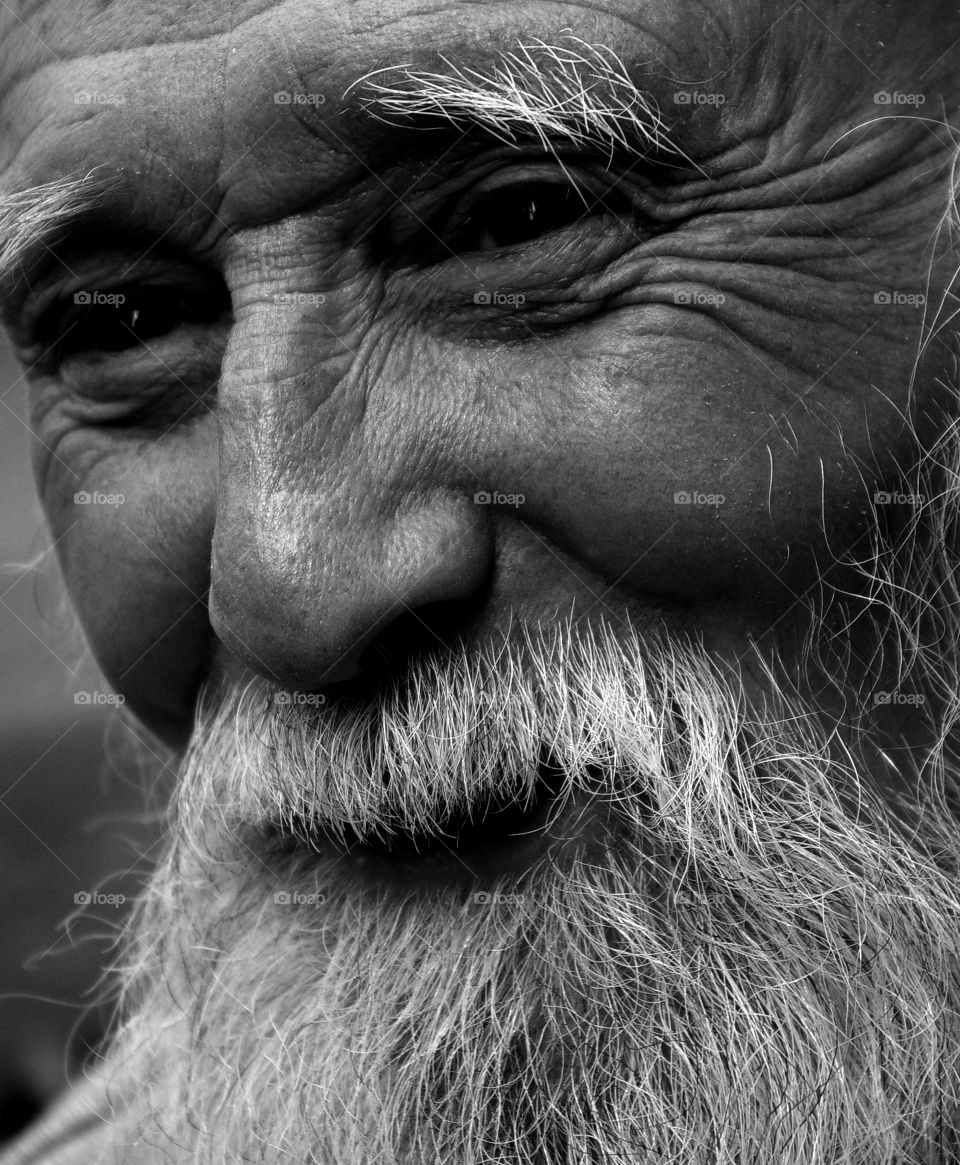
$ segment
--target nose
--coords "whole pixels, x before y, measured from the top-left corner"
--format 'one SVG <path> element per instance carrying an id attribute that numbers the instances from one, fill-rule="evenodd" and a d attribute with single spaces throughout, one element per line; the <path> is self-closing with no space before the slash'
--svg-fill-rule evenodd
<path id="1" fill-rule="evenodd" d="M 349 505 L 339 514 L 317 504 L 316 498 L 284 498 L 278 505 L 231 507 L 216 524 L 209 614 L 214 631 L 228 651 L 247 668 L 291 690 L 313 690 L 352 679 L 362 671 L 362 659 L 376 640 L 394 638 L 397 624 L 403 623 L 407 639 L 421 628 L 428 646 L 436 620 L 429 613 L 438 603 L 468 610 L 472 598 L 481 592 L 489 574 L 486 540 L 478 517 L 464 500 L 442 495 L 422 498 L 416 510 L 373 516 L 366 507 Z"/>
<path id="2" fill-rule="evenodd" d="M 341 367 L 333 384 L 333 362 L 310 361 L 310 373 L 288 376 L 289 358 L 278 368 L 266 360 L 252 378 L 250 356 L 234 352 L 224 363 L 219 392 L 220 462 L 218 502 L 212 549 L 209 618 L 220 643 L 245 667 L 290 690 L 314 690 L 357 677 L 365 652 L 398 621 L 415 631 L 421 622 L 416 615 L 443 603 L 449 610 L 468 606 L 489 580 L 492 568 L 492 538 L 484 508 L 473 504 L 472 494 L 445 480 L 426 447 L 432 427 L 390 408 L 391 428 L 375 430 L 369 420 L 375 402 L 355 398 L 361 390 Z M 277 360 L 276 330 L 268 351 Z M 430 619 L 421 620 L 428 640 Z"/>

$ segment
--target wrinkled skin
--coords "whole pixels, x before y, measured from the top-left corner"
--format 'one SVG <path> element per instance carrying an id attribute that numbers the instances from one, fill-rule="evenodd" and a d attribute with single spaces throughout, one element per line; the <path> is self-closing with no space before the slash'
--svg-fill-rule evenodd
<path id="1" fill-rule="evenodd" d="M 862 531 L 870 495 L 913 450 L 902 419 L 924 315 L 914 305 L 876 305 L 877 290 L 924 291 L 936 306 L 951 272 L 937 265 L 926 289 L 927 247 L 944 208 L 950 140 L 929 123 L 957 101 L 945 46 L 960 32 L 952 4 L 785 4 L 671 3 L 414 5 L 369 3 L 97 4 L 71 0 L 4 11 L 0 185 L 10 191 L 103 164 L 123 180 L 99 226 L 69 240 L 33 288 L 45 305 L 81 286 L 115 289 L 167 279 L 196 299 L 228 292 L 230 307 L 212 324 L 175 326 L 150 342 L 156 356 L 118 353 L 109 367 L 75 371 L 72 394 L 55 375 L 34 374 L 35 469 L 71 596 L 104 671 L 147 725 L 175 744 L 186 738 L 199 685 L 211 674 L 248 671 L 309 691 L 358 674 L 384 632 L 410 651 L 458 630 L 482 637 L 517 614 L 549 621 L 561 613 L 690 627 L 732 658 L 771 628 L 788 653 L 792 612 Z M 680 144 L 699 167 L 654 177 L 653 214 L 671 226 L 648 241 L 601 213 L 524 245 L 455 255 L 437 241 L 455 177 L 461 197 L 481 178 L 509 186 L 525 173 L 560 182 L 557 164 L 537 150 L 466 139 L 447 152 L 449 137 L 386 127 L 342 99 L 350 83 L 385 63 L 435 64 L 435 50 L 462 61 L 565 29 L 614 48 L 657 99 Z M 915 383 L 921 428 L 947 357 L 932 344 Z M 525 307 L 498 313 L 472 304 L 477 285 L 523 290 Z M 872 101 L 879 88 L 924 93 L 926 101 L 857 130 L 888 110 Z M 724 105 L 675 105 L 677 82 L 724 93 Z M 75 490 L 125 494 L 121 507 L 73 505 Z M 474 505 L 479 489 L 524 494 L 523 507 Z M 27 360 L 35 339 L 13 300 L 10 325 Z M 321 105 L 275 105 L 279 89 L 324 94 Z M 678 489 L 725 495 L 723 505 L 676 505 Z M 277 305 L 276 291 L 323 292 L 324 304 Z M 124 104 L 75 104 L 79 89 L 124 95 Z M 676 304 L 675 293 L 721 291 L 723 304 Z M 600 173 L 603 159 L 583 158 L 583 174 Z"/>

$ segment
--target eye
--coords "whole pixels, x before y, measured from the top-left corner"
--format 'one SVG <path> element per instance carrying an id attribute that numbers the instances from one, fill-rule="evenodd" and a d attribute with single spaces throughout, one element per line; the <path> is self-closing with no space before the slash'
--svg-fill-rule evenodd
<path id="1" fill-rule="evenodd" d="M 81 424 L 167 431 L 214 408 L 222 360 L 233 319 L 229 291 L 217 272 L 200 272 L 185 265 L 142 273 L 139 281 L 122 282 L 114 272 L 131 268 L 129 260 L 106 256 L 82 287 L 62 283 L 39 284 L 25 299 L 8 308 L 7 324 L 21 361 L 28 367 L 31 380 L 43 382 L 43 390 L 62 403 Z"/>
<path id="2" fill-rule="evenodd" d="M 618 180 L 614 173 L 590 174 L 551 164 L 511 168 L 512 173 L 498 173 L 447 204 L 447 208 L 429 224 L 432 239 L 426 241 L 426 251 L 437 259 L 454 254 L 494 252 L 535 243 L 542 238 L 576 227 L 597 232 L 626 231 L 636 242 L 666 229 L 667 225 L 640 210 L 642 203 L 634 180 Z"/>
<path id="3" fill-rule="evenodd" d="M 46 353 L 45 362 L 57 366 L 75 357 L 94 359 L 136 350 L 185 326 L 213 324 L 230 308 L 225 293 L 209 287 L 188 289 L 168 286 L 125 285 L 114 289 L 75 291 L 68 300 L 53 305 L 39 320 L 35 332 L 36 341 Z"/>
<path id="4" fill-rule="evenodd" d="M 597 199 L 588 192 L 581 192 L 567 182 L 531 181 L 511 185 L 475 196 L 453 225 L 453 240 L 459 250 L 487 250 L 504 248 L 528 242 L 548 233 L 573 224 L 597 211 Z"/>

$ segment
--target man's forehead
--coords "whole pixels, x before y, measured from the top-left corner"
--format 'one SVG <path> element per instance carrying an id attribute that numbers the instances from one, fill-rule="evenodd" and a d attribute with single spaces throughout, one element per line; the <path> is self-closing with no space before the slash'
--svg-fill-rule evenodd
<path id="1" fill-rule="evenodd" d="M 275 0 L 239 0 L 228 5 L 206 0 L 69 0 L 9 0 L 0 7 L 0 43 L 21 40 L 24 59 L 30 61 L 69 59 L 86 52 L 102 53 L 143 45 L 168 43 L 212 36 L 225 32 L 275 5 Z"/>
<path id="2" fill-rule="evenodd" d="M 722 68 L 734 63 L 730 55 L 749 55 L 759 41 L 780 40 L 783 50 L 793 47 L 797 18 L 806 19 L 812 34 L 818 26 L 864 65 L 864 30 L 875 48 L 898 50 L 896 45 L 885 46 L 882 38 L 909 23 L 941 51 L 948 50 L 948 36 L 960 32 L 955 5 L 946 0 L 882 3 L 869 0 L 603 0 L 597 3 L 508 0 L 462 4 L 439 0 L 235 0 L 226 5 L 216 0 L 12 0 L 0 5 L 0 82 L 4 87 L 35 70 L 89 55 L 103 56 L 163 45 L 182 45 L 261 34 L 265 29 L 284 30 L 294 55 L 301 39 L 320 29 L 328 48 L 347 57 L 367 49 L 357 38 L 371 46 L 409 43 L 428 51 L 450 43 L 480 41 L 498 29 L 551 34 L 573 24 L 586 39 L 624 38 L 636 31 L 638 44 L 682 69 L 686 54 L 701 57 L 718 47 L 727 51 L 712 63 Z"/>
<path id="3" fill-rule="evenodd" d="M 364 155 L 364 135 L 377 135 L 368 118 L 348 121 L 361 95 L 342 101 L 345 92 L 366 73 L 394 63 L 436 68 L 440 57 L 484 68 L 500 51 L 537 37 L 557 41 L 566 30 L 611 47 L 632 63 L 673 50 L 675 38 L 660 6 L 651 4 L 649 25 L 634 19 L 643 6 L 610 0 L 609 15 L 574 4 L 513 3 L 455 6 L 442 2 L 344 3 L 302 0 L 277 5 L 258 0 L 231 6 L 232 20 L 225 21 L 221 4 L 146 4 L 117 0 L 95 20 L 91 0 L 75 9 L 51 0 L 49 4 L 5 19 L 10 33 L 0 41 L 0 117 L 7 123 L 0 133 L 0 188 L 18 189 L 103 164 L 137 174 L 143 157 L 168 160 L 194 191 L 218 182 L 217 166 L 252 183 L 259 173 L 284 177 L 284 170 L 305 171 L 316 162 L 316 139 L 324 125 L 329 128 L 324 166 L 333 153 Z M 285 109 L 274 102 L 275 94 L 292 92 L 300 101 Z"/>
<path id="4" fill-rule="evenodd" d="M 483 68 L 505 50 L 538 37 L 556 43 L 570 31 L 584 43 L 609 45 L 649 85 L 669 120 L 716 124 L 718 105 L 678 105 L 674 91 L 685 86 L 726 99 L 739 137 L 765 133 L 761 120 L 788 116 L 771 107 L 787 99 L 792 77 L 803 83 L 828 112 L 845 107 L 851 89 L 869 104 L 869 91 L 900 88 L 911 75 L 910 54 L 924 58 L 911 72 L 933 74 L 950 36 L 960 32 L 946 21 L 931 22 L 929 13 L 953 8 L 936 0 L 920 0 L 915 19 L 904 16 L 902 4 L 880 5 L 857 0 L 770 4 L 769 0 L 609 0 L 602 4 L 516 2 L 456 5 L 438 0 L 370 0 L 354 4 L 337 0 L 241 0 L 229 6 L 186 0 L 47 0 L 0 6 L 0 154 L 0 189 L 19 189 L 105 164 L 137 175 L 145 158 L 171 166 L 193 193 L 213 188 L 227 168 L 235 186 L 254 185 L 263 199 L 261 176 L 302 175 L 305 186 L 318 182 L 309 137 L 329 131 L 324 167 L 338 151 L 363 167 L 363 125 L 344 120 L 343 92 L 366 73 L 389 65 L 436 66 L 439 57 Z M 834 63 L 811 85 L 807 51 L 832 53 Z M 785 88 L 755 117 L 750 110 L 771 83 Z M 302 101 L 293 110 L 273 103 L 276 93 L 292 92 Z"/>

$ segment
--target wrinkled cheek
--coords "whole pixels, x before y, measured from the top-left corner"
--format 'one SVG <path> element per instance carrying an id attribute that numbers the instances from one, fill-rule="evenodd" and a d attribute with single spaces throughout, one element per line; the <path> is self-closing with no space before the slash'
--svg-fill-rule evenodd
<path id="1" fill-rule="evenodd" d="M 47 474 L 43 499 L 67 589 L 94 655 L 111 687 L 124 695 L 128 708 L 152 731 L 174 746 L 184 743 L 191 730 L 195 700 L 205 674 L 211 634 L 207 614 L 210 548 L 216 507 L 216 450 L 204 450 L 203 445 L 159 441 L 146 455 L 105 459 L 77 478 L 65 468 Z"/>

